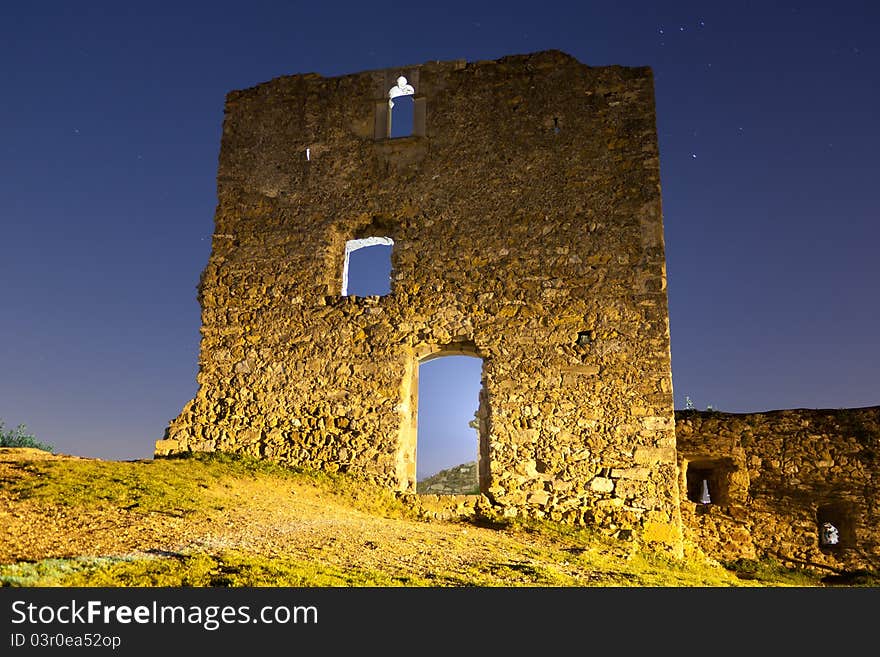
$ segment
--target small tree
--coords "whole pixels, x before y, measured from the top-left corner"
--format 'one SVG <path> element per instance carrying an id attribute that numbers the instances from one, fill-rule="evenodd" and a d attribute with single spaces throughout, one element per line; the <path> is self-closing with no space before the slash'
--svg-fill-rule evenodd
<path id="1" fill-rule="evenodd" d="M 44 443 L 38 442 L 34 436 L 28 432 L 25 425 L 21 424 L 14 429 L 5 429 L 4 421 L 0 420 L 0 447 L 9 447 L 20 448 L 22 447 L 38 449 L 50 452 L 54 450 L 53 446 Z"/>

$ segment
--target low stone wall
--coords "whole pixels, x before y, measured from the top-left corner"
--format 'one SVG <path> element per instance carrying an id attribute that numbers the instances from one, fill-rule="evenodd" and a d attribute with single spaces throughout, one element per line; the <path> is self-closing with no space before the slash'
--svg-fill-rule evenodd
<path id="1" fill-rule="evenodd" d="M 399 499 L 422 518 L 430 520 L 474 521 L 480 518 L 497 518 L 490 500 L 485 495 L 459 494 L 424 494 L 396 492 Z"/>
<path id="2" fill-rule="evenodd" d="M 681 497 L 681 514 L 686 533 L 710 555 L 721 560 L 770 556 L 786 562 L 831 571 L 880 570 L 880 407 L 827 410 L 796 409 L 747 414 L 689 411 L 676 411 L 676 428 Z M 828 545 L 820 544 L 820 524 L 830 522 L 838 532 L 838 542 Z M 711 502 L 700 502 L 704 479 Z"/>

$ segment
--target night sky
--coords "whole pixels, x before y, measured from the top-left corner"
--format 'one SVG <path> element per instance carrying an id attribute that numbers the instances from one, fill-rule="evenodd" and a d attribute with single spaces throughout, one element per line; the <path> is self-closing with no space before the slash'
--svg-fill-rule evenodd
<path id="1" fill-rule="evenodd" d="M 168 424 L 195 393 L 200 319 L 195 287 L 209 255 L 216 197 L 216 173 L 225 94 L 281 75 L 314 72 L 327 76 L 441 60 L 481 60 L 559 48 L 588 65 L 650 66 L 654 70 L 660 150 L 675 404 L 739 412 L 787 408 L 834 408 L 880 405 L 878 169 L 880 146 L 880 5 L 875 3 L 653 2 L 234 3 L 44 2 L 2 3 L 0 21 L 0 417 L 9 428 L 23 422 L 38 439 L 65 453 L 112 459 L 149 458 Z M 476 407 L 476 391 L 460 403 L 468 420 Z"/>

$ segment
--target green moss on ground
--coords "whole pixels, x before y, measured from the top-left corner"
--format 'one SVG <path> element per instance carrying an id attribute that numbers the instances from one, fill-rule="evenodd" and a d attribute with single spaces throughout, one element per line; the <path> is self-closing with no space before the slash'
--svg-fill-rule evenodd
<path id="1" fill-rule="evenodd" d="M 265 586 L 408 586 L 687 587 L 824 586 L 820 576 L 807 571 L 787 569 L 777 563 L 739 561 L 721 565 L 702 554 L 695 546 L 687 545 L 682 560 L 639 549 L 636 543 L 609 538 L 591 529 L 548 521 L 478 517 L 458 522 L 427 521 L 392 492 L 347 475 L 309 472 L 251 458 L 221 454 L 201 454 L 182 458 L 119 462 L 83 459 L 23 460 L 14 464 L 20 473 L 3 482 L 10 499 L 40 505 L 87 509 L 111 507 L 175 515 L 189 519 L 224 517 L 222 511 L 262 496 L 260 504 L 285 503 L 293 488 L 310 499 L 320 518 L 326 505 L 356 510 L 373 518 L 431 524 L 439 533 L 444 548 L 439 558 L 419 569 L 394 554 L 395 545 L 377 538 L 379 549 L 391 550 L 382 571 L 360 558 L 363 546 L 334 547 L 314 559 L 245 551 L 241 549 L 192 551 L 186 554 L 161 553 L 55 559 L 0 565 L 0 586 L 246 587 Z M 481 561 L 462 557 L 476 540 L 489 540 L 502 547 Z M 851 583 L 855 586 L 877 586 L 877 576 L 867 574 Z"/>

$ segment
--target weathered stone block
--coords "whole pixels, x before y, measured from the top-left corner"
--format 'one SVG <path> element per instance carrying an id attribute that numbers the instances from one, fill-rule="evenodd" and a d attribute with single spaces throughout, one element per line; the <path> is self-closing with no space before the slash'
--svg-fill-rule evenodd
<path id="1" fill-rule="evenodd" d="M 603 493 L 608 493 L 613 491 L 615 486 L 614 482 L 612 479 L 601 477 L 594 477 L 590 483 L 590 490 Z"/>
<path id="2" fill-rule="evenodd" d="M 611 478 L 630 479 L 643 481 L 648 479 L 651 472 L 651 468 L 645 467 L 634 467 L 636 468 L 612 469 L 611 474 Z"/>
<path id="3" fill-rule="evenodd" d="M 546 505 L 551 496 L 547 493 L 542 491 L 536 491 L 538 492 L 533 492 L 528 495 L 527 500 L 528 504 L 534 504 L 540 506 Z"/>
<path id="4" fill-rule="evenodd" d="M 674 448 L 642 447 L 637 447 L 633 453 L 633 459 L 636 464 L 655 465 L 665 463 L 675 462 L 676 452 Z"/>
<path id="5" fill-rule="evenodd" d="M 640 496 L 640 495 L 644 490 L 644 485 L 634 480 L 617 480 L 614 491 L 616 496 L 625 499 L 632 499 Z"/>
<path id="6" fill-rule="evenodd" d="M 155 454 L 158 456 L 165 456 L 179 452 L 182 446 L 179 441 L 171 439 L 161 439 L 156 441 L 155 448 Z"/>

